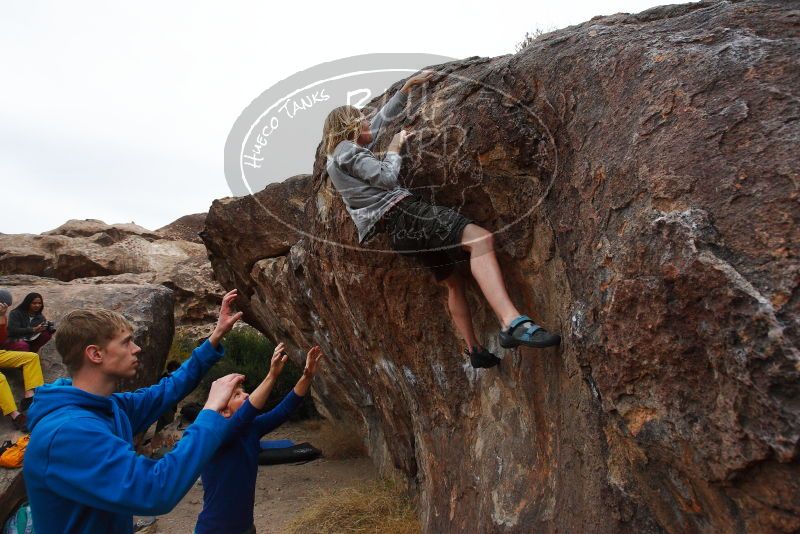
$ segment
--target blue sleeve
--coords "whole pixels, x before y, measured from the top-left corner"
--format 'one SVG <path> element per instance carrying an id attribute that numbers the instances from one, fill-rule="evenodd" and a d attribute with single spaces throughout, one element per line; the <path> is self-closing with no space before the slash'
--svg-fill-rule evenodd
<path id="1" fill-rule="evenodd" d="M 162 515 L 174 508 L 191 487 L 220 444 L 225 434 L 226 419 L 212 410 L 202 410 L 192 425 L 188 427 L 173 450 L 158 460 L 136 454 L 130 443 L 112 433 L 103 421 L 91 419 L 82 420 L 80 425 L 63 426 L 56 431 L 49 447 L 47 465 L 44 470 L 47 486 L 53 491 L 85 505 L 118 514 L 147 515 Z"/>
<path id="2" fill-rule="evenodd" d="M 407 95 L 401 91 L 399 89 L 392 97 L 378 112 L 370 121 L 370 129 L 373 136 L 373 142 L 368 148 L 372 147 L 376 141 L 381 129 L 386 121 L 390 121 L 404 114 L 407 100 Z"/>
<path id="3" fill-rule="evenodd" d="M 268 412 L 255 418 L 253 425 L 253 431 L 260 437 L 276 428 L 286 421 L 291 413 L 297 408 L 304 398 L 298 395 L 292 390 L 284 398 L 277 406 Z"/>
<path id="4" fill-rule="evenodd" d="M 204 375 L 224 355 L 224 350 L 221 345 L 216 350 L 207 339 L 202 345 L 194 350 L 190 358 L 178 369 L 169 376 L 162 379 L 155 385 L 132 392 L 116 394 L 112 395 L 121 405 L 127 414 L 132 426 L 134 434 L 144 431 L 166 411 L 174 406 L 187 395 L 195 389 Z"/>

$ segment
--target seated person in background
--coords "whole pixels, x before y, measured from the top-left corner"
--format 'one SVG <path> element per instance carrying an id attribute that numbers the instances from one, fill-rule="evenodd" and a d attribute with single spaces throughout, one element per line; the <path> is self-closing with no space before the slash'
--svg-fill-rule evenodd
<path id="1" fill-rule="evenodd" d="M 27 432 L 26 417 L 24 413 L 30 405 L 33 399 L 35 389 L 43 384 L 43 378 L 38 353 L 0 349 L 0 368 L 13 368 L 22 367 L 25 392 L 18 409 L 8 383 L 4 375 L 0 372 L 0 408 L 5 416 L 9 416 L 17 430 Z M 3 346 L 7 339 L 7 313 L 12 301 L 10 293 L 6 290 L 0 290 L 0 346 Z"/>
<path id="2" fill-rule="evenodd" d="M 221 415 L 243 376 L 235 373 L 216 380 L 212 385 L 205 407 L 174 449 L 158 461 L 135 453 L 132 436 L 145 430 L 163 413 L 196 388 L 203 376 L 224 355 L 220 342 L 242 315 L 232 311 L 235 289 L 224 296 L 215 331 L 177 371 L 157 384 L 131 392 L 115 393 L 118 381 L 135 376 L 139 365 L 137 354 L 142 350 L 133 342 L 133 327 L 121 314 L 100 309 L 73 310 L 62 319 L 56 338 L 56 346 L 72 377 L 39 387 L 28 414 L 31 436 L 25 455 L 23 473 L 37 534 L 94 533 L 130 534 L 133 530 L 133 515 L 160 515 L 169 512 L 193 485 L 204 466 L 224 439 L 229 421 Z"/>
<path id="3" fill-rule="evenodd" d="M 255 534 L 253 512 L 261 437 L 281 425 L 297 407 L 308 392 L 312 379 L 323 356 L 320 347 L 315 346 L 308 353 L 303 375 L 278 406 L 266 413 L 261 412 L 274 385 L 288 358 L 283 351 L 285 345 L 281 342 L 274 350 L 268 374 L 261 383 L 249 396 L 240 388 L 234 393 L 222 414 L 231 418 L 231 432 L 203 471 L 204 504 L 195 528 L 195 534 Z"/>
<path id="4" fill-rule="evenodd" d="M 44 308 L 43 299 L 40 293 L 29 293 L 23 300 L 21 304 L 11 311 L 8 320 L 8 335 L 9 339 L 4 346 L 5 349 L 38 353 L 43 346 L 50 340 L 55 330 L 54 325 L 46 319 L 42 312 Z"/>

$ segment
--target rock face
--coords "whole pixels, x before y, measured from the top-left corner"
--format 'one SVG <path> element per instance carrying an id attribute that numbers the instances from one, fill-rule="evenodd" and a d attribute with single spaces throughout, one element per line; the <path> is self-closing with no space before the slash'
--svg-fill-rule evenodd
<path id="1" fill-rule="evenodd" d="M 199 234 L 203 229 L 205 225 L 206 213 L 199 213 L 184 216 L 165 226 L 156 230 L 156 234 L 163 238 L 177 240 L 183 240 L 192 242 L 202 244 Z"/>
<path id="2" fill-rule="evenodd" d="M 317 155 L 314 175 L 271 186 L 253 197 L 215 201 L 207 219 L 204 240 L 220 283 L 245 293 L 245 318 L 272 337 L 289 340 L 298 351 L 320 343 L 329 358 L 315 394 L 331 416 L 351 412 L 363 420 L 373 457 L 385 471 L 404 477 L 417 492 L 426 532 L 788 532 L 800 529 L 800 413 L 798 184 L 800 123 L 799 10 L 785 2 L 704 2 L 597 19 L 541 37 L 515 56 L 461 61 L 436 67 L 443 74 L 422 98 L 411 98 L 407 119 L 388 126 L 378 139 L 383 147 L 401 126 L 419 132 L 405 155 L 401 182 L 429 200 L 456 208 L 493 232 L 512 299 L 565 338 L 559 350 L 507 352 L 499 369 L 474 371 L 466 362 L 444 306 L 445 291 L 412 262 L 387 253 L 385 237 L 360 248 L 354 228 Z M 480 338 L 495 351 L 498 324 L 477 290 L 470 297 Z"/>
<path id="3" fill-rule="evenodd" d="M 213 273 L 207 259 L 205 247 L 200 243 L 197 233 L 202 228 L 203 214 L 185 216 L 155 233 L 134 224 L 119 224 L 109 225 L 97 220 L 71 220 L 58 228 L 40 235 L 0 235 L 0 274 L 13 275 L 30 275 L 54 278 L 63 281 L 82 279 L 94 283 L 110 283 L 161 284 L 175 291 L 177 323 L 185 326 L 202 325 L 215 321 L 217 308 L 221 300 L 222 289 L 213 279 Z"/>

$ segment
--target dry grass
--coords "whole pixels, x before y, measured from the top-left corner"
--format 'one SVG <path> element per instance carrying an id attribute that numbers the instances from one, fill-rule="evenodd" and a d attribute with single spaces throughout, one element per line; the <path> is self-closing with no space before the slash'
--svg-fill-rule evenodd
<path id="1" fill-rule="evenodd" d="M 317 434 L 314 439 L 314 445 L 321 449 L 325 458 L 332 459 L 342 459 L 362 457 L 366 455 L 366 450 L 362 436 L 362 431 L 354 424 L 349 422 L 324 420 L 320 422 L 314 421 L 318 425 Z"/>
<path id="2" fill-rule="evenodd" d="M 404 534 L 420 534 L 421 528 L 407 495 L 394 483 L 387 481 L 378 481 L 361 487 L 347 488 L 321 492 L 316 500 L 307 506 L 306 510 L 290 522 L 285 528 L 284 534 L 374 534 L 381 533 Z"/>

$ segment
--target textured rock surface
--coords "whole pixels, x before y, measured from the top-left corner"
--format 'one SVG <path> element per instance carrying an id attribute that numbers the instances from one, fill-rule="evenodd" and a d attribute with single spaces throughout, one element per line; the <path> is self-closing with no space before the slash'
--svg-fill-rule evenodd
<path id="1" fill-rule="evenodd" d="M 438 67 L 450 75 L 435 81 L 424 100 L 411 99 L 408 119 L 389 128 L 379 140 L 383 147 L 401 125 L 419 132 L 406 154 L 402 182 L 438 203 L 454 206 L 494 232 L 513 299 L 565 336 L 560 350 L 508 352 L 500 369 L 473 371 L 464 360 L 444 306 L 444 291 L 410 261 L 383 252 L 385 240 L 360 251 L 351 222 L 317 158 L 314 176 L 275 185 L 252 197 L 214 202 L 203 235 L 221 284 L 244 292 L 246 319 L 273 337 L 290 340 L 298 350 L 319 342 L 330 358 L 315 392 L 328 414 L 355 413 L 363 420 L 372 454 L 383 470 L 404 476 L 417 492 L 427 532 L 755 532 L 800 530 L 798 307 L 798 213 L 800 45 L 796 4 L 781 2 L 721 2 L 657 8 L 635 15 L 614 15 L 545 35 L 517 55 L 462 61 Z M 471 296 L 481 338 L 494 349 L 497 323 L 475 291 Z"/>
<path id="2" fill-rule="evenodd" d="M 202 241 L 198 234 L 203 230 L 205 223 L 206 213 L 200 213 L 183 216 L 169 224 L 155 231 L 158 236 L 169 239 L 189 241 L 202 244 Z"/>
<path id="3" fill-rule="evenodd" d="M 88 219 L 84 220 L 72 219 L 55 229 L 44 233 L 44 235 L 60 235 L 70 237 L 91 237 L 97 234 L 104 233 L 116 241 L 121 240 L 128 236 L 132 235 L 139 236 L 151 239 L 157 239 L 160 235 L 134 223 L 120 223 L 109 225 L 97 219 Z"/>
<path id="4" fill-rule="evenodd" d="M 56 229 L 41 235 L 21 234 L 0 235 L 0 275 L 31 275 L 55 278 L 64 281 L 79 279 L 95 283 L 116 283 L 120 282 L 161 284 L 174 290 L 176 300 L 176 319 L 179 325 L 203 325 L 213 322 L 216 317 L 216 309 L 221 301 L 222 288 L 215 281 L 204 247 L 196 234 L 202 228 L 203 214 L 184 216 L 154 233 L 134 224 L 119 224 L 109 225 L 97 220 L 71 220 Z"/>

